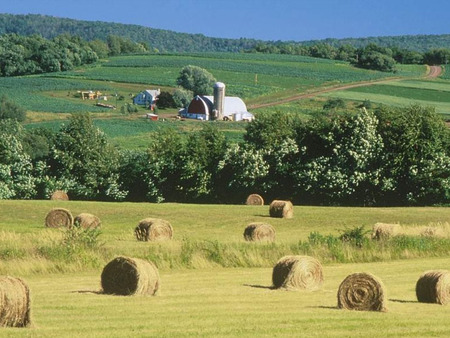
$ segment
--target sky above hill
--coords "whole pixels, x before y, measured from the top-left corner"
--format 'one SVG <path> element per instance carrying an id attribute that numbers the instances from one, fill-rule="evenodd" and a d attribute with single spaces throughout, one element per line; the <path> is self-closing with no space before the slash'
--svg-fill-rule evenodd
<path id="1" fill-rule="evenodd" d="M 104 1 L 82 0 L 69 1 L 57 0 L 24 0 L 8 1 L 4 0 L 0 7 L 0 13 L 19 14 L 39 14 L 90 21 L 101 21 L 133 24 L 188 33 L 197 33 L 212 37 L 235 38 L 251 38 L 265 40 L 301 41 L 330 38 L 337 38 L 431 34 L 449 34 L 448 15 L 450 11 L 450 0 L 435 0 L 425 3 L 409 0 L 380 0 L 374 1 L 352 0 L 153 0 L 149 1 L 135 0 L 112 0 Z"/>

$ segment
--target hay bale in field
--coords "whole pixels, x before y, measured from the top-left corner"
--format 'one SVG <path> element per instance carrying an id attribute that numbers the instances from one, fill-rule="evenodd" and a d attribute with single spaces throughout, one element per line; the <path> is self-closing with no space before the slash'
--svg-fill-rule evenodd
<path id="1" fill-rule="evenodd" d="M 386 295 L 383 283 L 378 278 L 371 274 L 367 273 L 355 273 L 346 277 L 340 285 L 339 287 L 337 296 L 338 300 L 338 307 L 350 310 L 365 311 L 379 311 L 383 312 L 387 311 L 386 306 Z"/>
<path id="2" fill-rule="evenodd" d="M 265 223 L 261 223 L 255 222 L 257 223 L 252 223 L 247 226 L 244 231 L 244 237 L 246 241 L 264 241 L 273 242 L 275 239 L 275 230 L 272 226 L 272 225 Z"/>
<path id="3" fill-rule="evenodd" d="M 158 270 L 153 263 L 142 259 L 119 256 L 108 263 L 104 268 L 101 275 L 101 285 L 104 293 L 118 295 L 155 295 L 159 289 L 160 281 Z"/>
<path id="4" fill-rule="evenodd" d="M 274 288 L 296 289 L 315 290 L 320 288 L 323 282 L 323 270 L 319 261 L 313 257 L 305 256 L 283 256 L 276 264 L 273 269 L 272 280 Z"/>
<path id="5" fill-rule="evenodd" d="M 69 196 L 68 195 L 65 191 L 61 190 L 57 190 L 55 191 L 54 191 L 50 198 L 52 200 L 61 200 L 65 201 L 69 200 Z"/>
<path id="6" fill-rule="evenodd" d="M 398 224 L 377 223 L 373 226 L 372 239 L 380 240 L 384 240 L 399 234 L 401 229 L 400 225 Z"/>
<path id="7" fill-rule="evenodd" d="M 293 216 L 293 206 L 291 202 L 289 201 L 279 200 L 275 200 L 271 202 L 269 210 L 270 216 L 270 217 L 283 218 L 292 218 Z"/>
<path id="8" fill-rule="evenodd" d="M 77 226 L 87 229 L 92 229 L 97 228 L 101 226 L 101 222 L 99 218 L 96 216 L 92 214 L 88 213 L 82 213 L 78 215 L 77 215 L 74 220 L 74 225 Z"/>
<path id="9" fill-rule="evenodd" d="M 438 227 L 432 226 L 428 226 L 421 229 L 420 235 L 426 237 L 445 237 L 445 233 L 443 229 Z"/>
<path id="10" fill-rule="evenodd" d="M 260 206 L 264 205 L 264 199 L 258 194 L 252 194 L 248 196 L 246 200 L 246 205 L 249 205 Z"/>
<path id="11" fill-rule="evenodd" d="M 146 241 L 167 240 L 172 239 L 173 235 L 173 228 L 169 222 L 161 219 L 147 218 L 140 221 L 138 225 L 135 229 L 135 233 L 137 240 L 142 241 Z"/>
<path id="12" fill-rule="evenodd" d="M 419 302 L 428 303 L 435 303 L 443 305 L 450 303 L 450 271 L 443 270 L 426 271 L 418 280 L 416 286 L 416 295 Z"/>
<path id="13" fill-rule="evenodd" d="M 45 225 L 48 227 L 54 228 L 61 227 L 71 227 L 73 224 L 73 217 L 70 211 L 66 209 L 62 208 L 53 208 L 47 215 L 45 219 Z"/>
<path id="14" fill-rule="evenodd" d="M 30 297 L 30 292 L 28 287 L 22 279 L 6 276 L 0 276 L 0 327 L 25 327 L 30 325 L 30 308 L 31 304 Z"/>

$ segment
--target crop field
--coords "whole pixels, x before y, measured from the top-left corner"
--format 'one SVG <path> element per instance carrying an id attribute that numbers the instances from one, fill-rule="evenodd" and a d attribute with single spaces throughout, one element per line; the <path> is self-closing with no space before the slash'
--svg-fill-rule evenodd
<path id="1" fill-rule="evenodd" d="M 154 121 L 140 117 L 134 117 L 130 118 L 125 117 L 95 118 L 93 121 L 94 125 L 104 132 L 108 139 L 108 141 L 122 149 L 147 149 L 153 138 L 152 133 L 168 129 L 174 129 L 181 133 L 188 133 L 195 130 L 199 130 L 203 125 L 195 121 L 182 121 L 171 118 L 165 118 L 164 120 Z M 234 123 L 223 121 L 216 121 L 214 123 L 218 130 L 224 133 L 225 137 L 232 143 L 242 141 L 247 123 L 243 122 Z M 24 126 L 28 129 L 39 128 L 46 128 L 51 130 L 57 132 L 64 123 L 68 123 L 64 119 L 41 122 L 28 123 Z"/>
<path id="2" fill-rule="evenodd" d="M 395 75 L 355 68 L 344 62 L 298 56 L 273 55 L 264 57 L 257 54 L 233 54 L 228 58 L 229 54 L 218 54 L 155 55 L 116 57 L 96 68 L 89 68 L 82 72 L 72 72 L 66 75 L 71 76 L 79 76 L 87 79 L 106 80 L 125 82 L 151 83 L 155 85 L 175 86 L 177 77 L 181 68 L 187 65 L 199 66 L 208 70 L 219 80 L 227 84 L 227 94 L 240 96 L 244 99 L 250 99 L 271 93 L 291 89 L 295 89 L 299 92 L 326 84 L 346 83 L 358 81 L 368 81 Z M 402 67 L 401 76 L 420 75 L 423 71 L 423 67 Z"/>
<path id="3" fill-rule="evenodd" d="M 442 80 L 412 80 L 404 80 L 400 81 L 393 81 L 386 84 L 376 84 L 369 86 L 354 88 L 328 93 L 320 95 L 326 97 L 338 97 L 344 99 L 359 101 L 367 100 L 385 105 L 402 106 L 406 106 L 412 104 L 420 104 L 426 106 L 434 106 L 438 112 L 445 116 L 450 116 L 450 82 Z"/>
<path id="4" fill-rule="evenodd" d="M 7 78 L 0 78 L 0 90 L 23 106 L 27 111 L 36 112 L 68 113 L 81 111 L 104 112 L 104 108 L 96 107 L 90 102 L 83 102 L 73 97 L 74 92 L 81 90 L 99 90 L 110 95 L 117 94 L 127 97 L 149 87 L 164 87 L 168 90 L 176 86 L 176 79 L 182 67 L 190 64 L 200 66 L 208 70 L 219 80 L 227 83 L 227 95 L 242 97 L 248 104 L 263 102 L 275 94 L 280 98 L 308 91 L 319 87 L 359 81 L 368 81 L 388 77 L 399 76 L 420 77 L 424 72 L 423 66 L 402 66 L 399 74 L 389 74 L 355 68 L 344 62 L 298 56 L 246 54 L 208 53 L 204 54 L 180 54 L 174 55 L 166 54 L 114 57 L 95 66 L 81 68 L 74 71 L 27 77 Z"/>
<path id="5" fill-rule="evenodd" d="M 96 107 L 92 101 L 84 101 L 72 97 L 69 93 L 73 94 L 78 90 L 87 90 L 91 89 L 92 83 L 81 80 L 41 77 L 30 77 L 8 78 L 0 77 L 0 90 L 2 94 L 6 95 L 28 111 L 59 113 L 84 112 L 101 112 L 106 110 L 104 108 Z M 113 89 L 106 83 L 96 83 L 94 90 L 107 91 Z M 57 97 L 56 92 L 63 93 Z"/>
<path id="6" fill-rule="evenodd" d="M 342 229 L 360 226 L 370 229 L 375 222 L 399 223 L 406 229 L 433 224 L 444 226 L 450 217 L 450 210 L 444 207 L 410 208 L 352 208 L 295 206 L 293 219 L 268 218 L 268 206 L 125 203 L 112 203 L 69 201 L 0 201 L 0 273 L 22 278 L 29 284 L 32 300 L 31 309 L 32 327 L 2 329 L 2 335 L 11 336 L 67 337 L 71 336 L 90 337 L 157 336 L 165 337 L 214 336 L 415 336 L 450 336 L 449 306 L 418 303 L 415 294 L 415 282 L 424 271 L 432 269 L 447 269 L 450 263 L 448 241 L 440 250 L 422 251 L 429 242 L 425 241 L 416 248 L 407 245 L 397 252 L 386 253 L 387 247 L 374 247 L 369 250 L 343 245 L 346 261 L 324 254 L 323 248 L 307 253 L 318 258 L 323 264 L 324 284 L 317 292 L 272 290 L 272 267 L 277 260 L 287 254 L 302 254 L 297 250 L 300 241 L 306 241 L 312 232 L 336 236 Z M 158 266 L 161 281 L 158 296 L 114 296 L 101 294 L 100 275 L 105 264 L 118 255 L 148 259 Z M 337 305 L 337 289 L 345 277 L 354 272 L 370 272 L 382 280 L 387 294 L 387 313 L 338 310 Z M 90 212 L 100 217 L 102 224 L 98 248 L 78 248 L 76 242 L 64 237 L 65 230 L 45 228 L 44 217 L 52 207 L 65 207 L 73 213 Z M 157 217 L 170 221 L 174 229 L 174 240 L 162 242 L 137 242 L 132 229 L 145 217 Z M 276 230 L 276 241 L 271 244 L 245 242 L 242 235 L 246 224 L 256 221 L 269 222 Z"/>

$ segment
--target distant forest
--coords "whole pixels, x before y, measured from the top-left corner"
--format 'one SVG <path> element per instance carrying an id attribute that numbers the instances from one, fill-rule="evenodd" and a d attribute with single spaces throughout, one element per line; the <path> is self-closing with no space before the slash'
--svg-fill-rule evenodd
<path id="1" fill-rule="evenodd" d="M 164 52 L 236 52 L 253 49 L 262 43 L 277 46 L 284 44 L 303 46 L 311 46 L 319 44 L 326 44 L 336 48 L 348 45 L 358 48 L 363 48 L 371 44 L 375 44 L 381 47 L 404 49 L 422 53 L 435 49 L 450 48 L 450 34 L 440 35 L 414 35 L 339 39 L 330 39 L 298 42 L 294 41 L 283 42 L 279 41 L 264 41 L 244 38 L 236 39 L 231 39 L 208 37 L 201 34 L 187 34 L 135 25 L 112 23 L 96 21 L 85 21 L 34 14 L 22 15 L 0 14 L 0 35 L 11 33 L 26 36 L 38 34 L 47 39 L 52 39 L 63 34 L 68 34 L 80 37 L 86 41 L 101 40 L 106 41 L 109 36 L 118 36 L 148 46 L 155 51 Z"/>

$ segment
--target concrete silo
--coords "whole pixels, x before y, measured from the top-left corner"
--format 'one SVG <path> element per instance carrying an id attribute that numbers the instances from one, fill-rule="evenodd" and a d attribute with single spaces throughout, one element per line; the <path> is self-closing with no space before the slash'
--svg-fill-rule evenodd
<path id="1" fill-rule="evenodd" d="M 214 108 L 213 113 L 215 121 L 216 120 L 223 120 L 224 114 L 225 91 L 225 84 L 221 82 L 216 82 L 213 88 L 214 90 Z"/>

